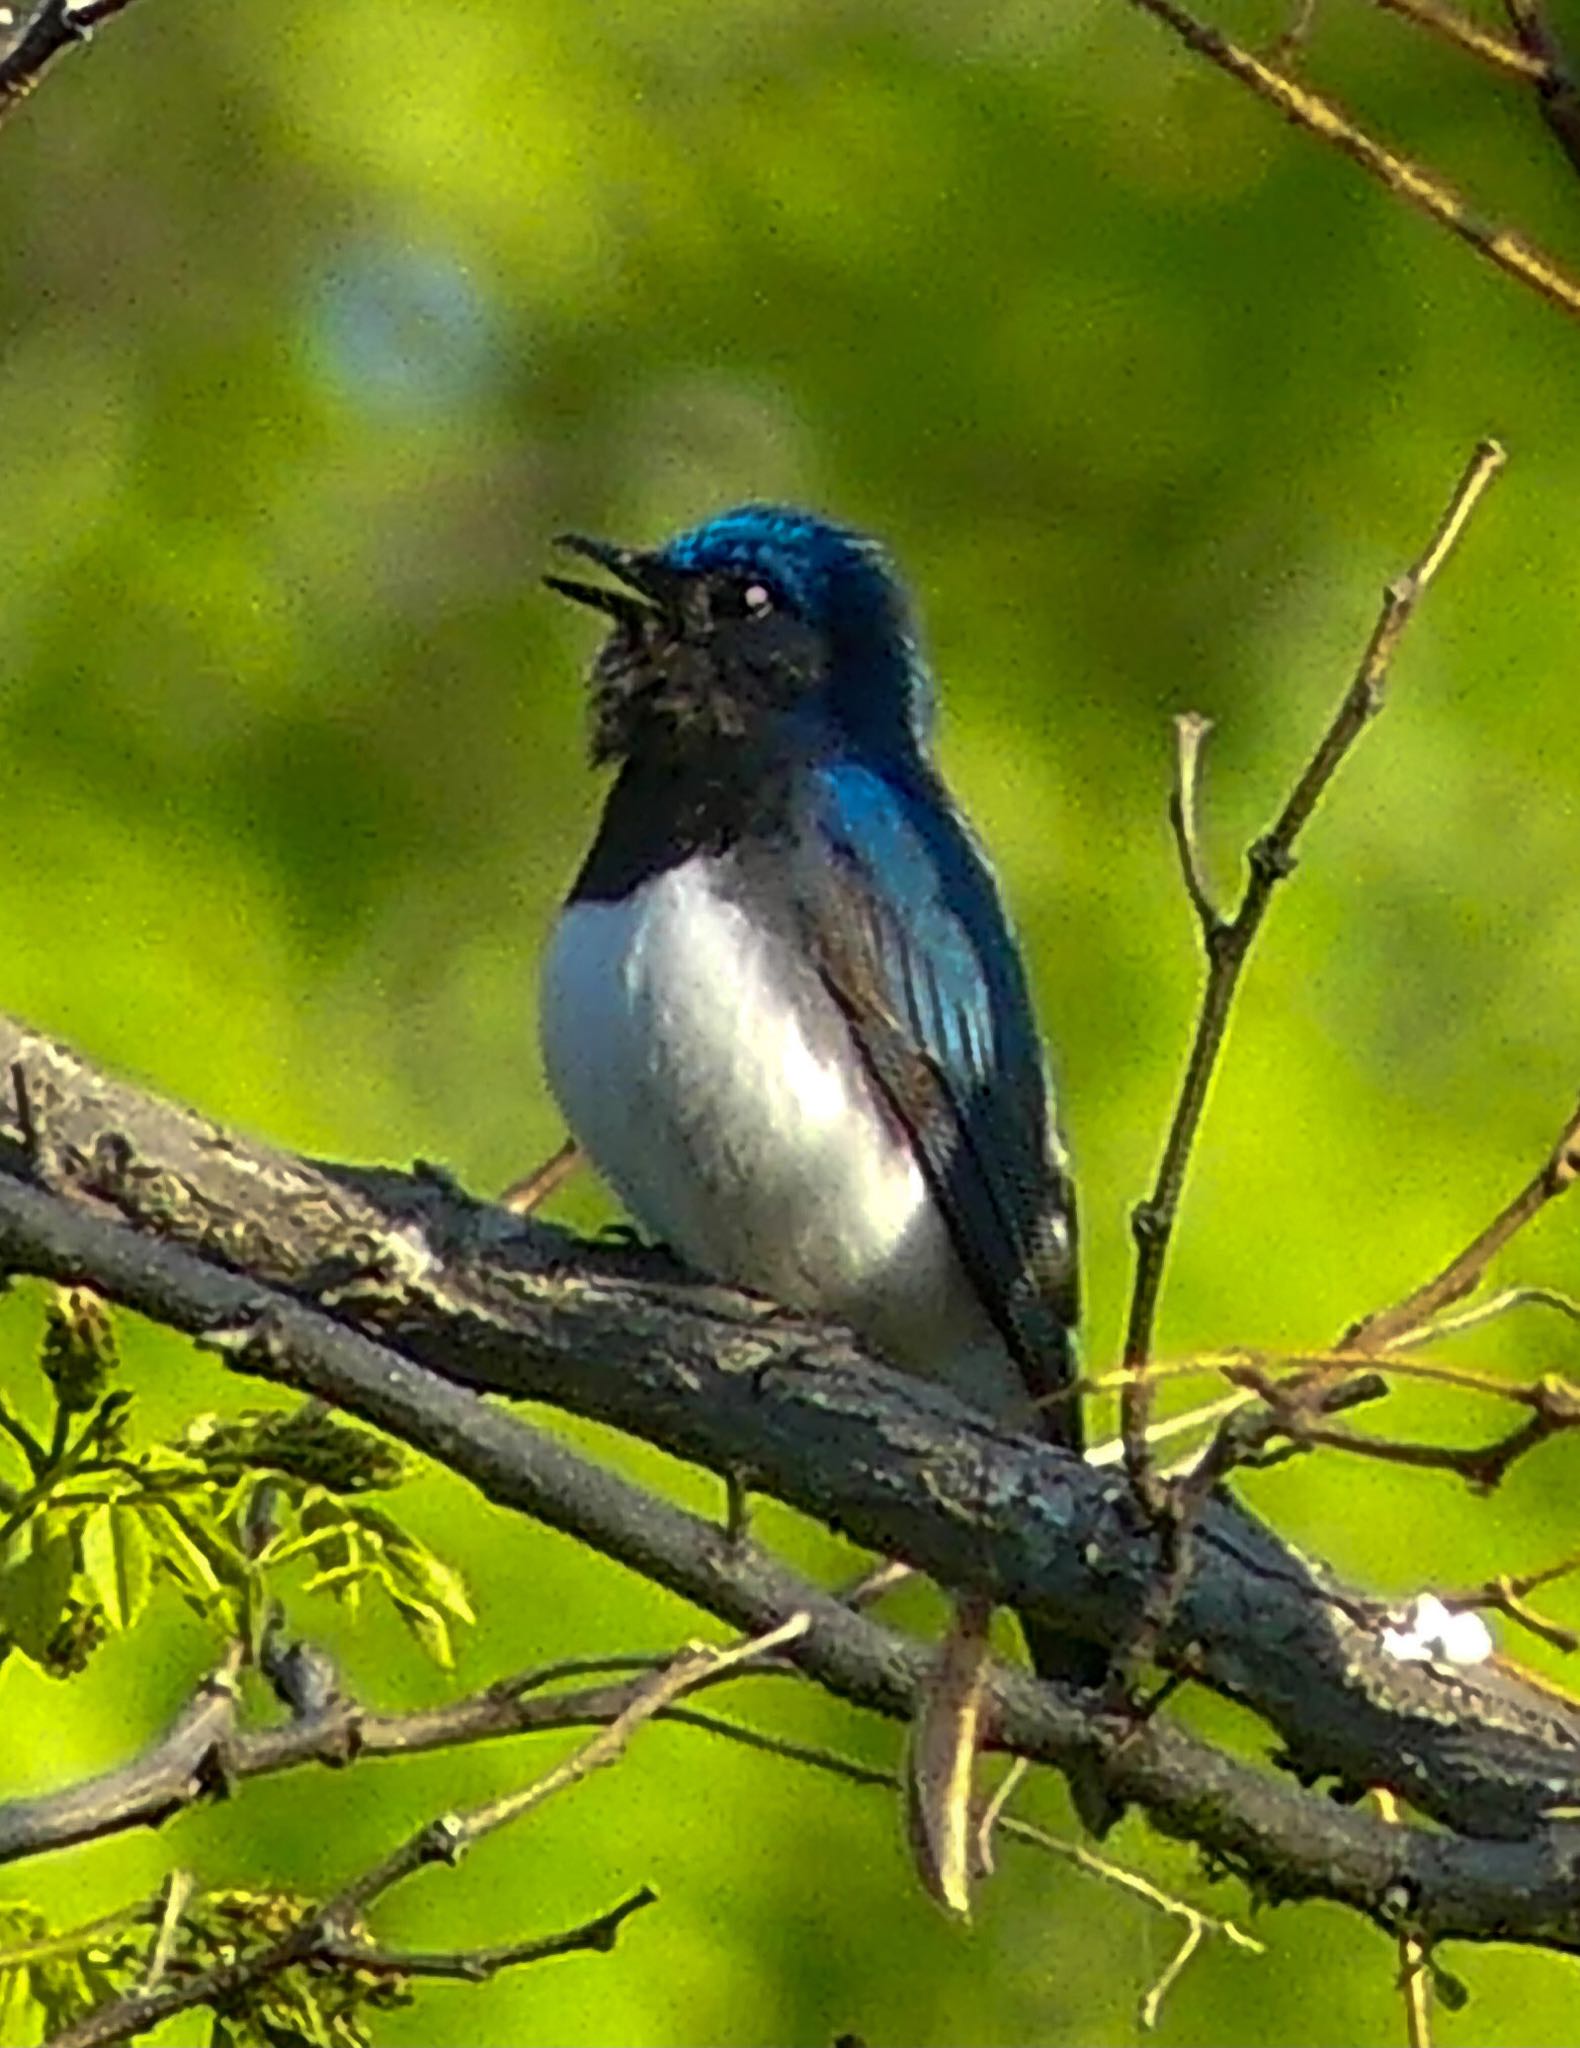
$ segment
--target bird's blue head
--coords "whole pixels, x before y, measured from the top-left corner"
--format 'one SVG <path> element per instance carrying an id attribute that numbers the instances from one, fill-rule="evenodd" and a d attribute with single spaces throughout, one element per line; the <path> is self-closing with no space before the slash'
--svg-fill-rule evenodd
<path id="1" fill-rule="evenodd" d="M 927 680 L 916 647 L 904 592 L 877 542 L 805 511 L 753 503 L 716 516 L 645 552 L 569 535 L 560 543 L 603 566 L 618 581 L 613 587 L 549 576 L 551 588 L 605 612 L 615 624 L 594 668 L 595 757 L 608 761 L 650 748 L 716 747 L 737 740 L 759 740 L 789 720 L 828 719 L 857 743 L 910 748 L 924 742 L 929 711 Z"/>

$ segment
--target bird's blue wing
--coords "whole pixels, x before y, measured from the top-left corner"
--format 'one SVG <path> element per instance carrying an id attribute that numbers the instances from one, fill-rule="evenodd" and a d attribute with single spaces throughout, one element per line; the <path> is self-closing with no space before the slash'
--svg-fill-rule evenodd
<path id="1" fill-rule="evenodd" d="M 1074 1375 L 1071 1333 L 1078 1314 L 1074 1198 L 1050 1120 L 1046 1078 L 1021 959 L 987 866 L 939 788 L 921 771 L 904 784 L 849 760 L 811 770 L 815 829 L 802 844 L 800 899 L 820 974 L 845 1013 L 864 1063 L 912 1140 L 964 1266 L 1036 1398 L 1059 1393 Z M 1080 1448 L 1079 1408 L 1066 1400 L 1041 1411 L 1050 1438 Z"/>

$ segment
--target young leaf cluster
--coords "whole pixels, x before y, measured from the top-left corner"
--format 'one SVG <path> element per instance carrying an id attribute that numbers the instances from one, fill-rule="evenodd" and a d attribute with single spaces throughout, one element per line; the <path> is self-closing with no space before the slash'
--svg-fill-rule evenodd
<path id="1" fill-rule="evenodd" d="M 236 1964 L 290 1936 L 312 1908 L 310 1901 L 287 1892 L 224 1889 L 188 1898 L 167 1929 L 164 1899 L 147 1900 L 64 1933 L 51 1933 L 42 1915 L 29 1906 L 0 1905 L 0 2040 L 8 2043 L 50 2038 L 115 2000 L 133 1996 L 154 1979 L 172 1986 Z M 372 2013 L 411 2003 L 409 1981 L 397 1971 L 359 1968 L 353 1952 L 368 1941 L 366 1929 L 354 1920 L 339 1930 L 335 1956 L 238 1984 L 232 1996 L 213 2010 L 208 2037 L 210 2048 L 369 2048 Z"/>
<path id="2" fill-rule="evenodd" d="M 19 1474 L 15 1484 L 0 1464 L 0 1663 L 17 1654 L 56 1679 L 76 1676 L 108 1637 L 132 1628 L 158 1590 L 170 1589 L 224 1637 L 243 1641 L 256 1662 L 269 1629 L 279 1626 L 281 1591 L 330 1596 L 354 1613 L 368 1592 L 388 1602 L 426 1653 L 446 1669 L 454 1664 L 454 1629 L 475 1619 L 462 1578 L 371 1496 L 388 1493 L 412 1475 L 413 1463 L 398 1447 L 337 1417 L 320 1403 L 194 1419 L 178 1441 L 133 1445 L 131 1393 L 112 1384 L 119 1369 L 113 1330 L 104 1305 L 86 1289 L 61 1289 L 49 1301 L 37 1367 L 52 1413 L 41 1432 L 21 1413 L 0 1405 L 0 1431 Z"/>

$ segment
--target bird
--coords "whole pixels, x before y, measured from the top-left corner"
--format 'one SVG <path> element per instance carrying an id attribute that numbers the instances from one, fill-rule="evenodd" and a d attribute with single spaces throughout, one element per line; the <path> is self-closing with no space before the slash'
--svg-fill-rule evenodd
<path id="1" fill-rule="evenodd" d="M 591 673 L 593 765 L 614 772 L 600 822 L 543 956 L 539 1017 L 544 1073 L 574 1141 L 638 1224 L 699 1273 L 843 1323 L 890 1365 L 942 1384 L 1002 1425 L 1083 1451 L 1076 1380 L 1079 1303 L 1076 1199 L 1021 952 L 988 858 L 945 784 L 935 754 L 935 687 L 907 590 L 884 548 L 868 535 L 793 506 L 751 502 L 709 517 L 650 550 L 565 534 L 558 545 L 604 572 L 602 581 L 551 573 L 547 585 L 610 621 Z M 1023 1621 L 1034 1663 L 1044 1675 L 1095 1685 L 1107 1667 L 1100 1648 Z M 985 1647 L 984 1606 L 965 1599 L 957 1627 Z M 943 1886 L 959 1906 L 960 1875 Z"/>

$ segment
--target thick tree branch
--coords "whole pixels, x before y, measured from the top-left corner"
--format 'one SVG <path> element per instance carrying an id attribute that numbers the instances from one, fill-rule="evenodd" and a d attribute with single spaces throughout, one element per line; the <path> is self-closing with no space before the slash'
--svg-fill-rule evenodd
<path id="1" fill-rule="evenodd" d="M 699 1463 L 748 1470 L 754 1483 L 885 1551 L 1108 1642 L 1122 1641 L 1153 1577 L 1157 1540 L 1121 1485 L 1033 1440 L 999 1435 L 944 1395 L 865 1362 L 849 1340 L 727 1291 L 685 1282 L 659 1255 L 603 1251 L 473 1202 L 438 1177 L 328 1171 L 248 1143 L 97 1073 L 65 1049 L 0 1019 L 0 1071 L 10 1071 L 17 1108 L 0 1111 L 0 1266 L 76 1282 L 219 1346 L 237 1363 L 339 1403 L 439 1457 L 498 1503 L 531 1513 L 756 1634 L 803 1610 L 810 1619 L 793 1661 L 830 1690 L 891 1716 L 909 1716 L 924 1652 L 712 1525 L 652 1496 L 452 1382 L 549 1401 L 628 1429 Z M 1580 1796 L 1580 1712 L 1501 1667 L 1447 1670 L 1390 1656 L 1382 1604 L 1336 1586 L 1227 1502 L 1205 1507 L 1192 1568 L 1158 1648 L 1161 1660 L 1255 1706 L 1301 1772 L 1386 1784 L 1461 1836 L 1390 1828 L 1255 1769 L 1164 1723 L 1096 1719 L 1071 1695 L 998 1670 L 990 1715 L 1000 1745 L 1049 1762 L 1099 1751 L 1117 1792 L 1278 1895 L 1334 1897 L 1391 1926 L 1405 1896 L 1424 1931 L 1580 1945 L 1568 1890 L 1580 1863 L 1568 1829 L 1543 1824 L 1547 1807 Z"/>

